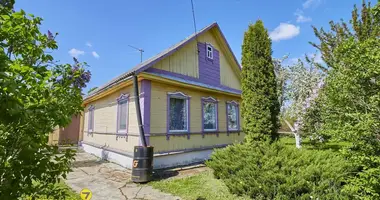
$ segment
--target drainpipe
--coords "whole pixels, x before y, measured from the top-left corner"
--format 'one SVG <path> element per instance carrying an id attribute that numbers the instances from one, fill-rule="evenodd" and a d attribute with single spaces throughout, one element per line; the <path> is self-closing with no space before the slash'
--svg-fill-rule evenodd
<path id="1" fill-rule="evenodd" d="M 138 79 L 136 74 L 134 74 L 133 77 L 133 81 L 135 97 L 135 104 L 137 116 L 139 130 L 140 138 L 142 142 L 143 147 L 147 147 L 146 138 L 145 139 L 144 129 L 142 123 L 142 119 L 140 106 L 140 102 L 138 86 Z"/>
<path id="2" fill-rule="evenodd" d="M 140 101 L 138 87 L 138 80 L 137 75 L 135 72 L 133 75 L 133 82 L 135 95 L 135 104 L 139 128 L 140 138 L 142 142 L 142 146 L 134 146 L 134 154 L 132 165 L 132 174 L 131 178 L 133 182 L 138 183 L 143 183 L 148 182 L 152 180 L 153 166 L 153 156 L 154 152 L 152 146 L 147 147 L 142 121 L 140 105 Z"/>

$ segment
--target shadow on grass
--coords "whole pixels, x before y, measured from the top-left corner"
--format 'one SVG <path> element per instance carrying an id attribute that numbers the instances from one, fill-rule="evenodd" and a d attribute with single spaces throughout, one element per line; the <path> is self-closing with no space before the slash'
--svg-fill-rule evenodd
<path id="1" fill-rule="evenodd" d="M 154 170 L 153 175 L 153 181 L 158 181 L 167 179 L 178 176 L 179 174 L 179 172 L 175 170 L 172 170 L 168 169 L 166 170 Z"/>
<path id="2" fill-rule="evenodd" d="M 198 162 L 187 165 L 177 166 L 172 168 L 158 169 L 154 170 L 153 175 L 153 181 L 158 181 L 175 177 L 184 177 L 193 175 L 198 174 L 203 171 L 205 171 L 201 169 L 204 169 L 205 166 L 203 162 Z"/>

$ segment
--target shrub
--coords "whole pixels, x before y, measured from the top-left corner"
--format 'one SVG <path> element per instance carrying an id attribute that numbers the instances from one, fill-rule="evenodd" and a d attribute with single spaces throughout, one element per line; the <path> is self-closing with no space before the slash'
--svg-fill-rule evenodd
<path id="1" fill-rule="evenodd" d="M 329 150 L 300 150 L 286 146 L 278 142 L 271 144 L 267 143 L 239 144 L 232 145 L 220 150 L 216 150 L 211 157 L 211 160 L 206 164 L 213 169 L 216 178 L 221 178 L 225 183 L 231 192 L 238 195 L 247 195 L 255 199 L 349 199 L 352 195 L 342 192 L 347 175 L 354 170 L 341 156 Z"/>

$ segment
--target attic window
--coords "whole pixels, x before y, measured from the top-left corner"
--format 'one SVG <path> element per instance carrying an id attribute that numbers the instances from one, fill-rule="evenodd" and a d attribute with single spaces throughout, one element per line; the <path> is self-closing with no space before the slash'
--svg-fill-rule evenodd
<path id="1" fill-rule="evenodd" d="M 207 44 L 206 47 L 206 54 L 207 58 L 212 59 L 213 59 L 213 47 L 209 44 Z"/>

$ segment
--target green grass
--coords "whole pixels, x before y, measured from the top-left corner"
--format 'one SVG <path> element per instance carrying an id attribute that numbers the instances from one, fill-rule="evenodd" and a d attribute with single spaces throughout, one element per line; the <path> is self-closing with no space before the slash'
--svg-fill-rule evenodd
<path id="1" fill-rule="evenodd" d="M 351 143 L 345 142 L 338 142 L 330 141 L 322 144 L 312 145 L 309 139 L 307 138 L 303 138 L 302 141 L 302 147 L 303 149 L 312 150 L 330 150 L 337 151 L 343 147 L 347 146 Z M 295 137 L 285 136 L 280 138 L 280 141 L 289 146 L 295 146 Z"/>
<path id="2" fill-rule="evenodd" d="M 193 176 L 184 178 L 176 179 L 170 179 L 155 181 L 148 183 L 155 188 L 167 193 L 170 193 L 180 197 L 186 200 L 231 200 L 243 200 L 250 199 L 247 197 L 238 197 L 230 193 L 225 185 L 222 181 L 215 178 L 210 170 Z M 323 145 L 313 146 L 310 141 L 311 140 L 304 138 L 302 144 L 302 148 L 309 150 L 330 150 L 337 151 L 343 147 L 348 145 L 348 143 L 342 142 L 329 142 Z M 294 137 L 281 137 L 280 141 L 290 146 L 295 146 L 295 141 Z"/>
<path id="3" fill-rule="evenodd" d="M 214 178 L 211 171 L 206 171 L 199 174 L 189 177 L 178 179 L 172 179 L 166 180 L 156 181 L 149 183 L 153 187 L 162 191 L 168 193 L 178 196 L 186 200 L 246 200 L 250 198 L 238 197 L 230 193 L 227 188 L 222 181 Z"/>

